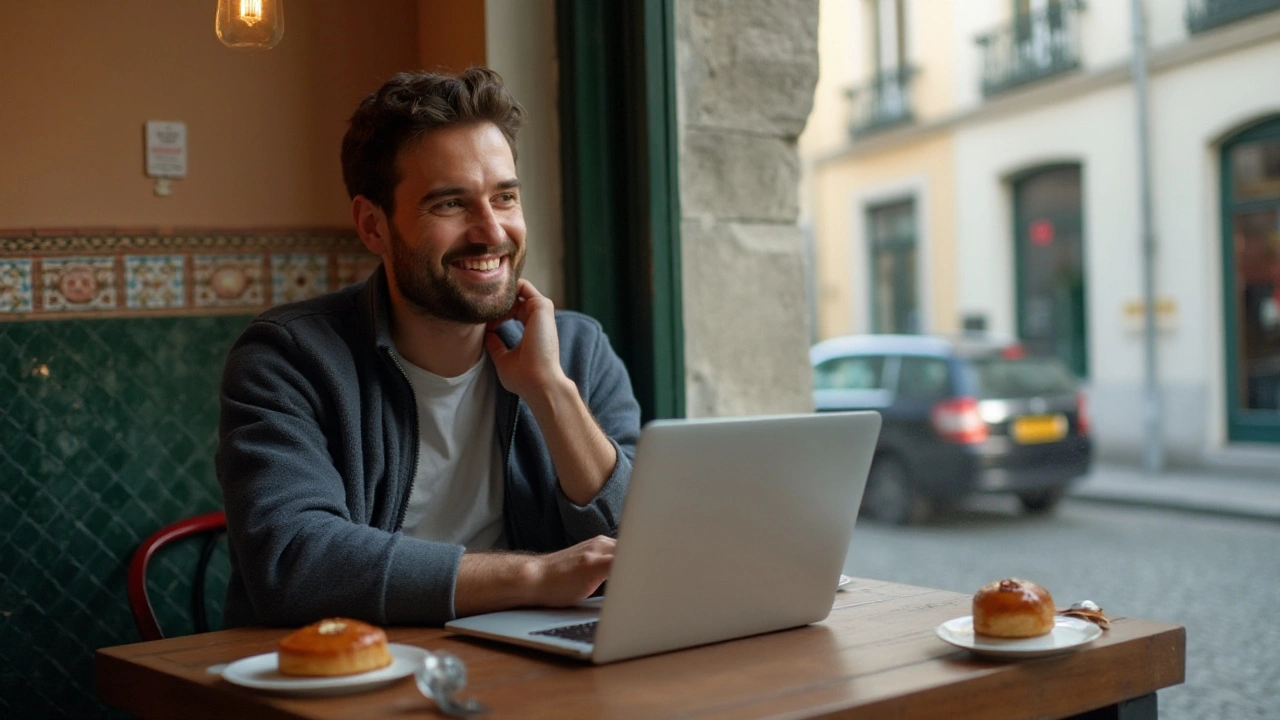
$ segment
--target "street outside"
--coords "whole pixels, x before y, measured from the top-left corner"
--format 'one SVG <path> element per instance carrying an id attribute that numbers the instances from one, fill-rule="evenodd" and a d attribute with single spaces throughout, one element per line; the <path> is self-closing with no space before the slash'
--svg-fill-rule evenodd
<path id="1" fill-rule="evenodd" d="M 1280 719 L 1280 523 L 1150 508 L 1133 508 L 1068 498 L 1051 517 L 1021 514 L 1012 498 L 988 497 L 941 515 L 921 526 L 899 527 L 859 520 L 844 571 L 850 575 L 943 589 L 970 594 L 989 581 L 1011 576 L 1030 579 L 1048 588 L 1060 608 L 1087 598 L 1097 603 L 1112 617 L 1125 616 L 1176 623 L 1187 627 L 1186 682 L 1157 694 L 1162 720 Z"/>

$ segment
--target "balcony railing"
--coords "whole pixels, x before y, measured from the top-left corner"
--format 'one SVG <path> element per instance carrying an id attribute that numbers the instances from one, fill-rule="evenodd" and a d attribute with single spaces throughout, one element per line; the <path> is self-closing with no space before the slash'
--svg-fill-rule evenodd
<path id="1" fill-rule="evenodd" d="M 849 130 L 852 137 L 856 138 L 895 126 L 912 122 L 914 118 L 910 96 L 910 82 L 915 73 L 915 68 L 897 68 L 878 74 L 865 84 L 847 90 L 851 105 L 851 110 Z"/>
<path id="2" fill-rule="evenodd" d="M 1186 11 L 1186 25 L 1190 33 L 1198 33 L 1269 11 L 1280 9 L 1280 0 L 1188 0 Z"/>
<path id="3" fill-rule="evenodd" d="M 1061 0 L 1052 3 L 1044 10 L 1021 16 L 1012 23 L 978 36 L 974 41 L 983 49 L 982 90 L 985 97 L 1077 69 L 1080 65 L 1080 41 L 1079 16 L 1084 7 L 1083 0 Z"/>

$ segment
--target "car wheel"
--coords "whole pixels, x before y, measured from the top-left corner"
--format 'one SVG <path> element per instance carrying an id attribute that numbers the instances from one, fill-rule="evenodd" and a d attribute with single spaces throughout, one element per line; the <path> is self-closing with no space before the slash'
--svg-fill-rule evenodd
<path id="1" fill-rule="evenodd" d="M 1064 497 L 1066 488 L 1056 487 L 1035 492 L 1021 493 L 1018 496 L 1023 507 L 1028 513 L 1037 514 L 1046 514 L 1054 510 Z"/>
<path id="2" fill-rule="evenodd" d="M 872 465 L 863 498 L 862 509 L 870 517 L 877 520 L 898 525 L 907 525 L 921 522 L 927 517 L 929 509 L 928 501 L 914 486 L 905 467 L 900 461 L 886 457 L 877 459 Z"/>

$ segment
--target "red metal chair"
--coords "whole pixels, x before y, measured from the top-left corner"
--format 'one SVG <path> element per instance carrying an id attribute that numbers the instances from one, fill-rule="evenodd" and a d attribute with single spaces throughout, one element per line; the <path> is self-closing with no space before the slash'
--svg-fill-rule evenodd
<path id="1" fill-rule="evenodd" d="M 164 637 L 158 624 L 147 593 L 146 580 L 148 565 L 153 555 L 162 547 L 192 536 L 208 534 L 197 565 L 193 581 L 191 604 L 192 614 L 196 632 L 205 632 L 209 630 L 205 605 L 205 577 L 210 558 L 219 537 L 225 532 L 226 520 L 224 511 L 217 511 L 187 518 L 160 529 L 147 538 L 136 550 L 130 563 L 127 581 L 129 600 L 133 617 L 143 640 L 158 640 Z"/>

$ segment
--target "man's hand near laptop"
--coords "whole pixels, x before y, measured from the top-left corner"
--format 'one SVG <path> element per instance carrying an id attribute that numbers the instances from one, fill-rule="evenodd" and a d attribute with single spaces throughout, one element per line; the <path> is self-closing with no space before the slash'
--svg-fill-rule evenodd
<path id="1" fill-rule="evenodd" d="M 518 607 L 568 607 L 592 595 L 607 578 L 612 564 L 616 541 L 611 537 L 598 536 L 560 551 L 542 555 L 524 555 L 509 553 L 468 553 L 463 556 L 459 570 L 454 602 L 457 616 L 462 617 Z"/>

